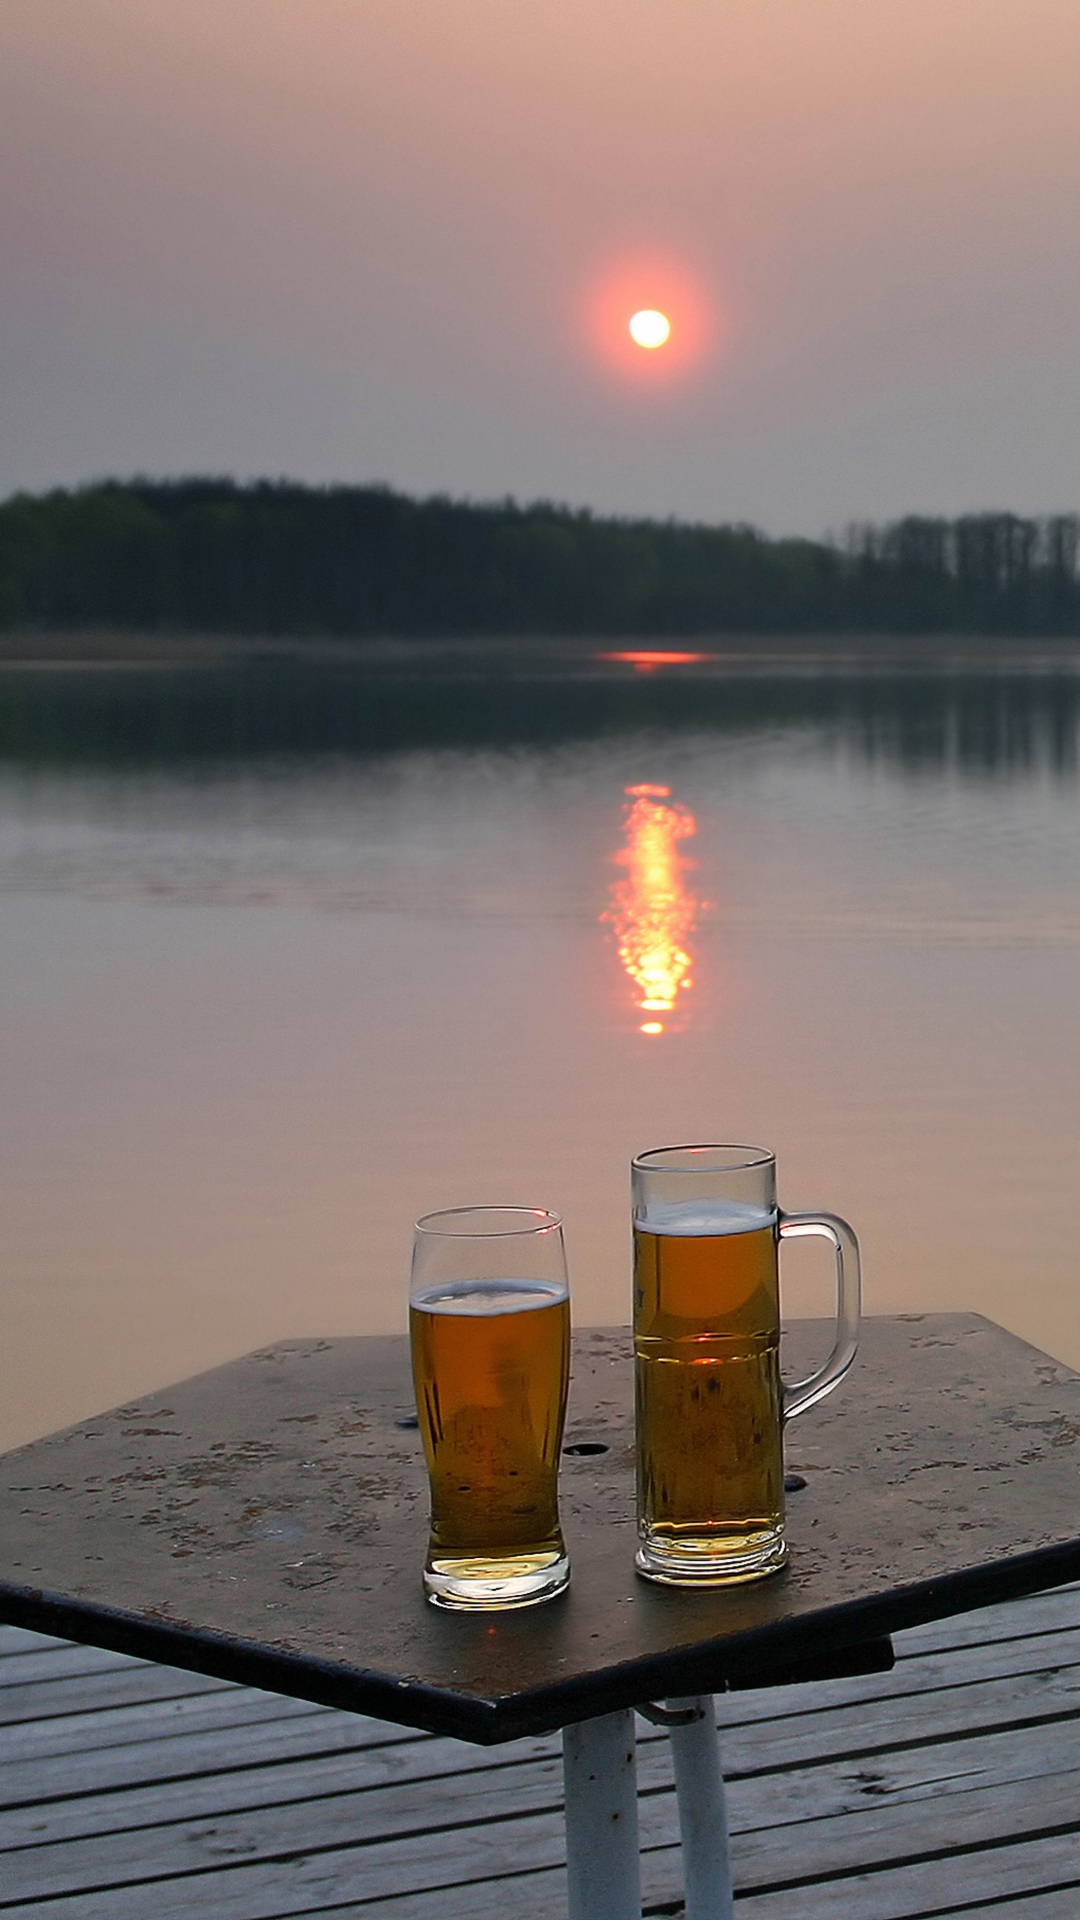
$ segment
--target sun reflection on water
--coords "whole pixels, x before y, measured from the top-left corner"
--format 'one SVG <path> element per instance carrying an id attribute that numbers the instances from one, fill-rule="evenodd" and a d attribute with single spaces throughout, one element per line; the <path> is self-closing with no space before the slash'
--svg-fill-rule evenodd
<path id="1" fill-rule="evenodd" d="M 669 649 L 659 650 L 638 650 L 631 651 L 605 652 L 598 657 L 606 661 L 632 665 L 637 673 L 652 673 L 662 668 L 671 666 L 701 664 L 712 660 L 715 656 L 700 652 L 674 651 Z"/>
<path id="2" fill-rule="evenodd" d="M 640 1012 L 649 1016 L 640 1023 L 639 1032 L 653 1037 L 667 1031 L 693 984 L 693 959 L 688 947 L 702 904 L 684 880 L 693 863 L 681 852 L 679 843 L 697 832 L 697 823 L 690 809 L 672 800 L 670 788 L 645 784 L 626 788 L 625 843 L 614 858 L 625 871 L 612 887 L 610 904 L 602 918 L 614 927 L 621 963 L 634 987 Z"/>

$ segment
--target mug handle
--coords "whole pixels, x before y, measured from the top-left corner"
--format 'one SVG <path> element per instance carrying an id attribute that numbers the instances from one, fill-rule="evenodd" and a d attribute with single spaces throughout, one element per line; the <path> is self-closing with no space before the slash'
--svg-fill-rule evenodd
<path id="1" fill-rule="evenodd" d="M 823 1366 L 812 1375 L 783 1389 L 783 1416 L 786 1421 L 814 1405 L 832 1391 L 851 1366 L 857 1349 L 860 1312 L 861 1279 L 858 1243 L 852 1228 L 840 1217 L 825 1213 L 780 1213 L 779 1234 L 781 1238 L 817 1237 L 825 1239 L 833 1246 L 836 1256 L 837 1286 L 837 1324 L 835 1345 Z"/>

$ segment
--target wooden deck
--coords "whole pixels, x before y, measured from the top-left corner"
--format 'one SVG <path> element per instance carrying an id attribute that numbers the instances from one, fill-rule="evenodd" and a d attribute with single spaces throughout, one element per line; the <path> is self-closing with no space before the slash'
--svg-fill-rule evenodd
<path id="1" fill-rule="evenodd" d="M 503 1920 L 518 1906 L 529 1920 L 564 1920 L 559 1742 L 548 1737 L 485 1750 L 2 1627 L 0 1631 L 0 1915 L 16 1920 L 272 1920 L 324 1915 L 390 1920 Z M 1080 1586 L 897 1636 L 898 1668 L 888 1675 L 721 1697 L 719 1704 L 740 1911 L 750 1920 L 925 1920 L 944 1915 L 992 1915 L 994 1920 L 1078 1920 L 1080 1904 Z M 646 1914 L 679 1914 L 679 1866 L 667 1737 L 640 1722 L 639 1768 Z"/>

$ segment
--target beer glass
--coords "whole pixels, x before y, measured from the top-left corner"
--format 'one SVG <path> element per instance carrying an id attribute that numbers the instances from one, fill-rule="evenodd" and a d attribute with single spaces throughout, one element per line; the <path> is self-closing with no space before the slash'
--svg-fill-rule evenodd
<path id="1" fill-rule="evenodd" d="M 439 1607 L 477 1611 L 528 1606 L 551 1599 L 568 1585 L 569 1564 L 559 1523 L 557 1481 L 568 1385 L 570 1337 L 569 1295 L 561 1220 L 542 1210 L 486 1206 L 427 1214 L 416 1223 L 410 1301 L 410 1339 L 417 1410 L 429 1475 L 432 1530 L 423 1577 L 428 1598 Z"/>
<path id="2" fill-rule="evenodd" d="M 700 1145 L 646 1151 L 632 1162 L 639 1572 L 656 1581 L 679 1585 L 725 1585 L 762 1578 L 785 1561 L 782 1425 L 834 1389 L 852 1362 L 857 1346 L 860 1283 L 858 1245 L 850 1226 L 831 1214 L 784 1214 L 776 1208 L 775 1157 L 767 1150 L 744 1146 Z M 795 1236 L 821 1236 L 835 1249 L 838 1293 L 837 1329 L 833 1350 L 818 1373 L 786 1387 L 780 1377 L 779 1242 Z"/>

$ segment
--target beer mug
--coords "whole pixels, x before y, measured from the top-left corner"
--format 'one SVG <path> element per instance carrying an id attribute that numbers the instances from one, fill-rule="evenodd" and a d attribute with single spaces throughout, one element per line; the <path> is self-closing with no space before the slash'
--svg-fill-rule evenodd
<path id="1" fill-rule="evenodd" d="M 675 1585 L 725 1585 L 762 1578 L 785 1562 L 782 1424 L 829 1394 L 850 1367 L 857 1345 L 860 1282 L 858 1246 L 850 1226 L 833 1214 L 783 1214 L 776 1206 L 774 1156 L 767 1150 L 741 1146 L 699 1145 L 647 1151 L 632 1162 L 638 1534 L 637 1570 L 652 1580 Z M 836 1343 L 820 1371 L 790 1387 L 781 1381 L 778 1251 L 782 1238 L 824 1237 L 835 1249 L 838 1292 Z"/>
<path id="2" fill-rule="evenodd" d="M 424 1216 L 415 1224 L 410 1301 L 410 1341 L 417 1410 L 429 1476 L 432 1527 L 423 1578 L 428 1598 L 439 1607 L 477 1611 L 528 1606 L 551 1599 L 567 1586 L 570 1568 L 559 1523 L 557 1481 L 568 1388 L 570 1339 L 569 1295 L 561 1220 L 542 1210 L 490 1206 L 449 1210 Z"/>

